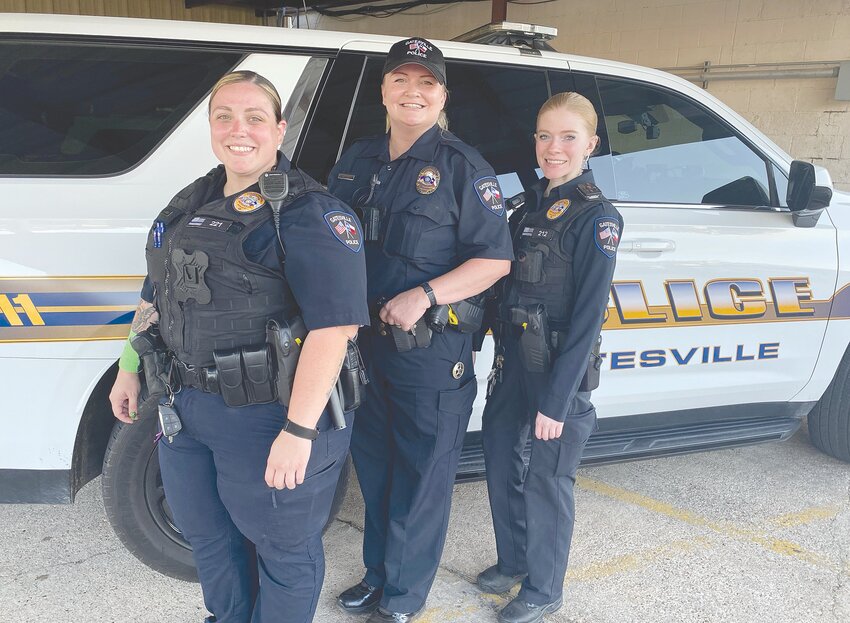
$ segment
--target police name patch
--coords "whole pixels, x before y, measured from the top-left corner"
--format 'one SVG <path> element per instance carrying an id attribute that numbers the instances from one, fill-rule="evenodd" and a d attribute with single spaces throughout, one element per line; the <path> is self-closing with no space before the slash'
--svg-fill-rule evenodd
<path id="1" fill-rule="evenodd" d="M 247 192 L 242 194 L 234 200 L 233 206 L 234 210 L 240 213 L 248 213 L 253 212 L 261 208 L 265 203 L 264 197 L 258 193 L 254 192 Z"/>
<path id="2" fill-rule="evenodd" d="M 192 228 L 201 228 L 222 231 L 227 231 L 234 222 L 226 219 L 219 219 L 211 217 L 199 216 L 195 216 L 187 223 L 187 227 Z"/>
<path id="3" fill-rule="evenodd" d="M 477 180 L 474 184 L 475 191 L 484 206 L 489 210 L 498 216 L 502 216 L 505 212 L 502 193 L 499 183 L 495 177 L 490 176 Z"/>
<path id="4" fill-rule="evenodd" d="M 421 169 L 417 176 L 416 185 L 415 183 L 416 189 L 420 194 L 427 195 L 432 193 L 438 188 L 440 181 L 440 172 L 434 167 L 429 166 Z"/>
<path id="5" fill-rule="evenodd" d="M 615 256 L 620 239 L 620 225 L 617 220 L 609 217 L 600 217 L 595 220 L 594 237 L 596 245 L 603 254 L 610 258 Z"/>
<path id="6" fill-rule="evenodd" d="M 333 235 L 344 245 L 350 250 L 355 253 L 359 252 L 362 246 L 362 237 L 360 229 L 354 217 L 341 211 L 335 211 L 324 214 L 324 218 Z"/>
<path id="7" fill-rule="evenodd" d="M 564 199 L 556 202 L 547 210 L 546 217 L 549 220 L 555 220 L 562 216 L 566 212 L 570 205 L 570 200 Z"/>

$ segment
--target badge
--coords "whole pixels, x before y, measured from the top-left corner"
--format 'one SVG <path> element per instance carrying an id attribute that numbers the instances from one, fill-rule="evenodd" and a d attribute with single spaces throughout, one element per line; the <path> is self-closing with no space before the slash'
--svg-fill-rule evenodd
<path id="1" fill-rule="evenodd" d="M 570 201 L 568 199 L 564 199 L 556 202 L 547 210 L 546 217 L 549 220 L 555 220 L 564 214 L 570 205 Z"/>
<path id="2" fill-rule="evenodd" d="M 338 211 L 332 211 L 324 215 L 325 220 L 333 235 L 344 245 L 353 252 L 358 253 L 362 246 L 362 235 L 358 224 L 354 217 L 344 212 Z"/>
<path id="3" fill-rule="evenodd" d="M 452 375 L 455 380 L 459 379 L 463 376 L 465 369 L 465 365 L 461 362 L 457 362 L 454 366 L 452 370 Z"/>
<path id="4" fill-rule="evenodd" d="M 495 177 L 490 176 L 480 179 L 474 182 L 474 188 L 476 193 L 484 206 L 489 210 L 498 216 L 502 216 L 505 212 L 502 193 L 499 183 Z"/>
<path id="5" fill-rule="evenodd" d="M 265 200 L 262 195 L 256 192 L 247 192 L 242 194 L 234 200 L 233 206 L 234 210 L 240 213 L 250 213 L 255 211 L 265 205 Z"/>
<path id="6" fill-rule="evenodd" d="M 440 180 L 440 173 L 435 167 L 427 166 L 420 170 L 416 182 L 416 189 L 420 194 L 427 195 L 431 194 L 438 188 Z"/>
<path id="7" fill-rule="evenodd" d="M 620 238 L 620 225 L 617 219 L 609 217 L 600 217 L 595 220 L 594 236 L 596 245 L 603 254 L 610 258 L 614 258 L 616 253 Z"/>

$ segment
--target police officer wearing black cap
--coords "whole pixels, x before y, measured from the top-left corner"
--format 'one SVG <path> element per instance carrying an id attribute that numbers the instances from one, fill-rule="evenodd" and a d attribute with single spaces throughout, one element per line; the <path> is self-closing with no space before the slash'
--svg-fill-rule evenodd
<path id="1" fill-rule="evenodd" d="M 381 88 L 389 124 L 388 134 L 356 142 L 331 171 L 328 190 L 357 209 L 364 222 L 369 304 L 374 317 L 371 329 L 361 331 L 360 341 L 370 378 L 362 406 L 358 409 L 352 439 L 352 453 L 366 507 L 363 553 L 366 572 L 362 582 L 339 595 L 339 605 L 348 612 L 372 612 L 369 622 L 411 622 L 421 611 L 435 576 L 446 535 L 454 475 L 476 392 L 471 351 L 471 334 L 466 331 L 465 300 L 482 292 L 509 271 L 512 251 L 501 190 L 490 165 L 475 151 L 447 130 L 443 109 L 447 98 L 445 65 L 441 51 L 426 39 L 412 38 L 393 44 L 385 63 Z M 438 319 L 447 304 L 451 306 L 448 324 Z"/>
<path id="2" fill-rule="evenodd" d="M 207 608 L 216 623 L 306 623 L 313 619 L 324 575 L 321 532 L 328 518 L 339 475 L 348 450 L 350 426 L 336 431 L 327 406 L 350 341 L 360 325 L 369 324 L 365 284 L 365 265 L 360 224 L 349 208 L 295 168 L 277 151 L 285 131 L 280 98 L 272 83 L 251 71 L 237 71 L 225 76 L 213 87 L 209 108 L 212 148 L 223 164 L 179 193 L 157 219 L 147 239 L 148 273 L 130 335 L 153 342 L 158 331 L 164 344 L 152 353 L 143 349 L 147 383 L 161 382 L 167 395 L 159 407 L 163 436 L 157 442 L 163 485 L 176 524 L 191 545 Z M 116 418 L 133 425 L 140 389 L 138 356 L 127 346 L 110 398 Z M 296 349 L 300 354 L 293 384 L 280 374 Z M 259 573 L 259 592 L 254 600 L 252 578 Z M 281 352 L 280 367 L 269 365 Z M 248 541 L 257 546 L 255 558 Z"/>
<path id="3" fill-rule="evenodd" d="M 498 562 L 478 575 L 478 586 L 487 593 L 504 593 L 522 581 L 518 595 L 499 612 L 502 623 L 534 623 L 560 607 L 574 520 L 574 480 L 583 449 L 597 422 L 589 392 L 598 385 L 598 342 L 616 261 L 616 251 L 622 231 L 622 217 L 594 184 L 592 172 L 583 170 L 600 139 L 596 136 L 597 116 L 590 101 L 576 93 L 560 93 L 549 99 L 539 111 L 535 136 L 537 161 L 545 177 L 524 193 L 526 203 L 511 216 L 511 228 L 517 260 L 505 282 L 499 304 L 496 357 L 491 378 L 492 383 L 483 418 L 483 439 L 488 489 L 497 546 Z M 532 433 L 532 453 L 526 474 L 521 453 Z"/>

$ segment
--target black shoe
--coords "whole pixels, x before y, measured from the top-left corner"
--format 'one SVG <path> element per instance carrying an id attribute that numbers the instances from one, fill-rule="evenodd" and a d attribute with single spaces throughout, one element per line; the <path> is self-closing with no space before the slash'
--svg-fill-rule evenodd
<path id="1" fill-rule="evenodd" d="M 551 613 L 557 611 L 562 605 L 562 598 L 550 603 L 541 605 L 537 605 L 529 603 L 519 597 L 517 597 L 501 610 L 497 619 L 502 623 L 537 623 L 542 621 L 545 614 Z"/>
<path id="2" fill-rule="evenodd" d="M 484 593 L 499 594 L 507 592 L 522 581 L 526 576 L 526 574 L 512 576 L 503 574 L 498 569 L 498 565 L 493 565 L 480 573 L 477 577 L 477 585 Z"/>
<path id="3" fill-rule="evenodd" d="M 365 623 L 410 623 L 418 617 L 422 610 L 422 609 L 409 613 L 393 612 L 389 612 L 379 607 L 375 612 L 371 614 Z"/>
<path id="4" fill-rule="evenodd" d="M 382 588 L 370 586 L 365 580 L 356 585 L 344 591 L 338 596 L 337 601 L 338 605 L 346 612 L 351 613 L 364 613 L 373 611 L 377 608 L 382 596 Z"/>

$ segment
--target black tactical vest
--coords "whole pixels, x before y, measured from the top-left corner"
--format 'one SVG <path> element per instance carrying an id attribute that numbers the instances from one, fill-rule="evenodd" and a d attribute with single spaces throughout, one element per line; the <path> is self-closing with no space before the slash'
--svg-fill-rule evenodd
<path id="1" fill-rule="evenodd" d="M 159 324 L 163 339 L 180 361 L 193 366 L 214 366 L 213 351 L 265 343 L 265 325 L 269 319 L 286 320 L 298 314 L 297 304 L 284 276 L 283 265 L 274 270 L 246 259 L 242 245 L 252 233 L 272 218 L 270 206 L 260 196 L 257 184 L 235 195 L 204 203 L 212 188 L 221 184 L 224 172 L 221 166 L 183 189 L 159 215 L 148 237 L 146 248 L 148 275 L 155 288 L 155 304 L 160 316 Z M 284 206 L 305 192 L 324 189 L 310 178 L 293 169 L 289 172 L 290 190 Z"/>
<path id="2" fill-rule="evenodd" d="M 573 257 L 561 247 L 565 233 L 579 216 L 602 201 L 601 193 L 588 192 L 592 199 L 587 198 L 578 192 L 573 192 L 569 199 L 558 200 L 547 209 L 538 209 L 533 205 L 527 205 L 528 210 L 512 228 L 516 260 L 513 265 L 505 300 L 507 304 L 502 316 L 509 318 L 507 310 L 511 305 L 527 306 L 542 303 L 547 311 L 549 325 L 552 330 L 565 331 L 569 328 L 569 322 L 575 299 L 575 285 L 572 274 Z"/>

